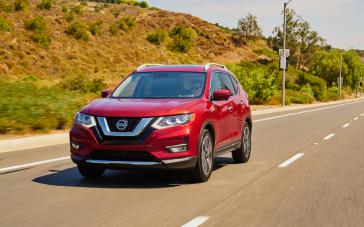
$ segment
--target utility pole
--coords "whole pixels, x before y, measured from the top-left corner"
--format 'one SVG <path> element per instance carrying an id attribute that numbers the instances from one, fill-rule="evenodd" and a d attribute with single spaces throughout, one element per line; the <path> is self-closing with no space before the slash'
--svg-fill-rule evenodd
<path id="1" fill-rule="evenodd" d="M 286 11 L 288 4 L 293 0 L 289 0 L 289 1 L 284 3 L 284 9 L 283 14 L 284 12 L 283 30 L 283 49 L 281 59 L 282 77 L 282 88 L 281 101 L 282 107 L 285 107 L 285 90 L 286 72 L 286 57 L 287 59 L 286 52 Z"/>

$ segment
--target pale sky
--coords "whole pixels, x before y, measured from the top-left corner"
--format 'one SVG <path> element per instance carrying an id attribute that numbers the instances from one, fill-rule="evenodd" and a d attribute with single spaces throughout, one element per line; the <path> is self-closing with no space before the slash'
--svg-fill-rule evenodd
<path id="1" fill-rule="evenodd" d="M 289 6 L 310 23 L 313 30 L 318 31 L 320 35 L 326 39 L 328 43 L 335 47 L 347 49 L 353 48 L 364 49 L 364 0 L 292 0 Z M 249 13 L 258 17 L 258 21 L 266 36 L 271 35 L 272 31 L 275 26 L 281 26 L 283 19 L 280 13 L 283 9 L 283 0 L 148 0 L 148 3 L 152 6 L 172 11 L 189 13 L 202 18 L 210 22 L 219 24 L 230 27 L 235 27 L 239 18 L 243 17 Z"/>

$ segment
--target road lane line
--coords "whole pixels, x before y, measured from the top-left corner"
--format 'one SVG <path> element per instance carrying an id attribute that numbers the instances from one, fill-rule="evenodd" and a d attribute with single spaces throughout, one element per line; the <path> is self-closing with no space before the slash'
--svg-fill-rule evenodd
<path id="1" fill-rule="evenodd" d="M 330 134 L 324 138 L 324 140 L 328 140 L 335 136 L 335 134 L 333 133 L 331 134 Z"/>
<path id="2" fill-rule="evenodd" d="M 361 114 L 360 115 L 360 116 L 364 116 L 364 113 L 363 113 Z"/>
<path id="3" fill-rule="evenodd" d="M 347 123 L 341 127 L 345 128 L 348 127 L 350 124 L 351 123 Z"/>
<path id="4" fill-rule="evenodd" d="M 359 119 L 359 117 L 355 117 L 353 120 L 355 121 Z"/>
<path id="5" fill-rule="evenodd" d="M 253 123 L 261 122 L 276 119 L 291 116 L 305 114 L 305 113 L 314 112 L 327 109 L 331 109 L 334 108 L 348 105 L 355 104 L 363 101 L 359 101 L 357 102 L 353 102 L 337 105 L 333 106 L 325 107 L 309 110 L 303 111 L 292 113 L 282 115 L 271 117 L 255 120 L 253 120 Z"/>
<path id="6" fill-rule="evenodd" d="M 277 167 L 281 168 L 284 168 L 290 165 L 290 164 L 294 162 L 303 156 L 304 156 L 304 153 L 299 153 L 295 155 L 290 158 L 286 161 L 282 163 Z"/>
<path id="7" fill-rule="evenodd" d="M 205 216 L 198 216 L 187 223 L 181 226 L 184 227 L 195 227 L 199 226 L 209 219 L 209 217 Z"/>
<path id="8" fill-rule="evenodd" d="M 49 163 L 61 161 L 70 159 L 70 157 L 68 156 L 64 157 L 63 157 L 52 159 L 41 161 L 24 164 L 14 166 L 3 168 L 0 169 L 0 174 L 17 170 L 23 169 L 40 165 Z"/>

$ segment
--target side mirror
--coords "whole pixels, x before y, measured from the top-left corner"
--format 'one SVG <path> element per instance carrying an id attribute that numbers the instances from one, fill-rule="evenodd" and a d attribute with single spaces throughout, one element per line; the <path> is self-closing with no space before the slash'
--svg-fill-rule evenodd
<path id="1" fill-rule="evenodd" d="M 229 98 L 232 94 L 230 90 L 216 90 L 213 94 L 213 98 L 215 101 L 219 101 L 228 100 Z"/>
<path id="2" fill-rule="evenodd" d="M 101 96 L 102 98 L 106 98 L 111 95 L 111 90 L 105 90 L 101 92 Z"/>

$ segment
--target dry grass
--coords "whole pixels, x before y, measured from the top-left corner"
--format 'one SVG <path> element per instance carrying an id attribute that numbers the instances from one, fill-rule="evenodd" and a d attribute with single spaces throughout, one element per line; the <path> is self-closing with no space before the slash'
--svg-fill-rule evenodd
<path id="1" fill-rule="evenodd" d="M 128 73 L 139 64 L 148 63 L 203 63 L 211 61 L 226 63 L 235 63 L 244 60 L 254 60 L 259 57 L 252 49 L 265 47 L 265 42 L 238 48 L 234 47 L 230 40 L 230 34 L 212 24 L 190 15 L 154 9 L 144 9 L 134 6 L 107 4 L 108 8 L 94 3 L 83 6 L 82 15 L 75 15 L 74 22 L 79 22 L 87 25 L 97 21 L 102 21 L 100 33 L 96 35 L 88 34 L 90 38 L 88 42 L 76 39 L 64 32 L 72 22 L 68 22 L 64 19 L 65 14 L 62 10 L 62 6 L 70 8 L 80 3 L 75 0 L 56 0 L 51 10 L 41 10 L 36 7 L 40 0 L 30 0 L 29 11 L 8 13 L 0 12 L 0 16 L 5 17 L 12 25 L 14 29 L 10 32 L 3 32 L 0 36 L 0 74 L 33 74 L 45 79 L 49 77 L 61 78 L 75 71 L 81 71 L 89 75 L 94 74 L 98 76 L 104 76 L 112 81 L 117 80 Z M 156 46 L 148 42 L 145 37 L 160 28 L 170 32 L 175 25 L 182 25 L 193 28 L 198 35 L 194 47 L 186 54 L 171 52 L 168 47 L 168 40 L 160 46 Z M 43 48 L 30 40 L 31 32 L 24 29 L 24 21 L 36 16 L 42 16 L 46 22 L 46 29 L 51 36 L 52 42 L 48 48 Z M 124 17 L 136 18 L 136 25 L 129 31 L 113 36 L 109 33 L 109 26 Z M 97 5 L 98 10 L 94 11 Z"/>

